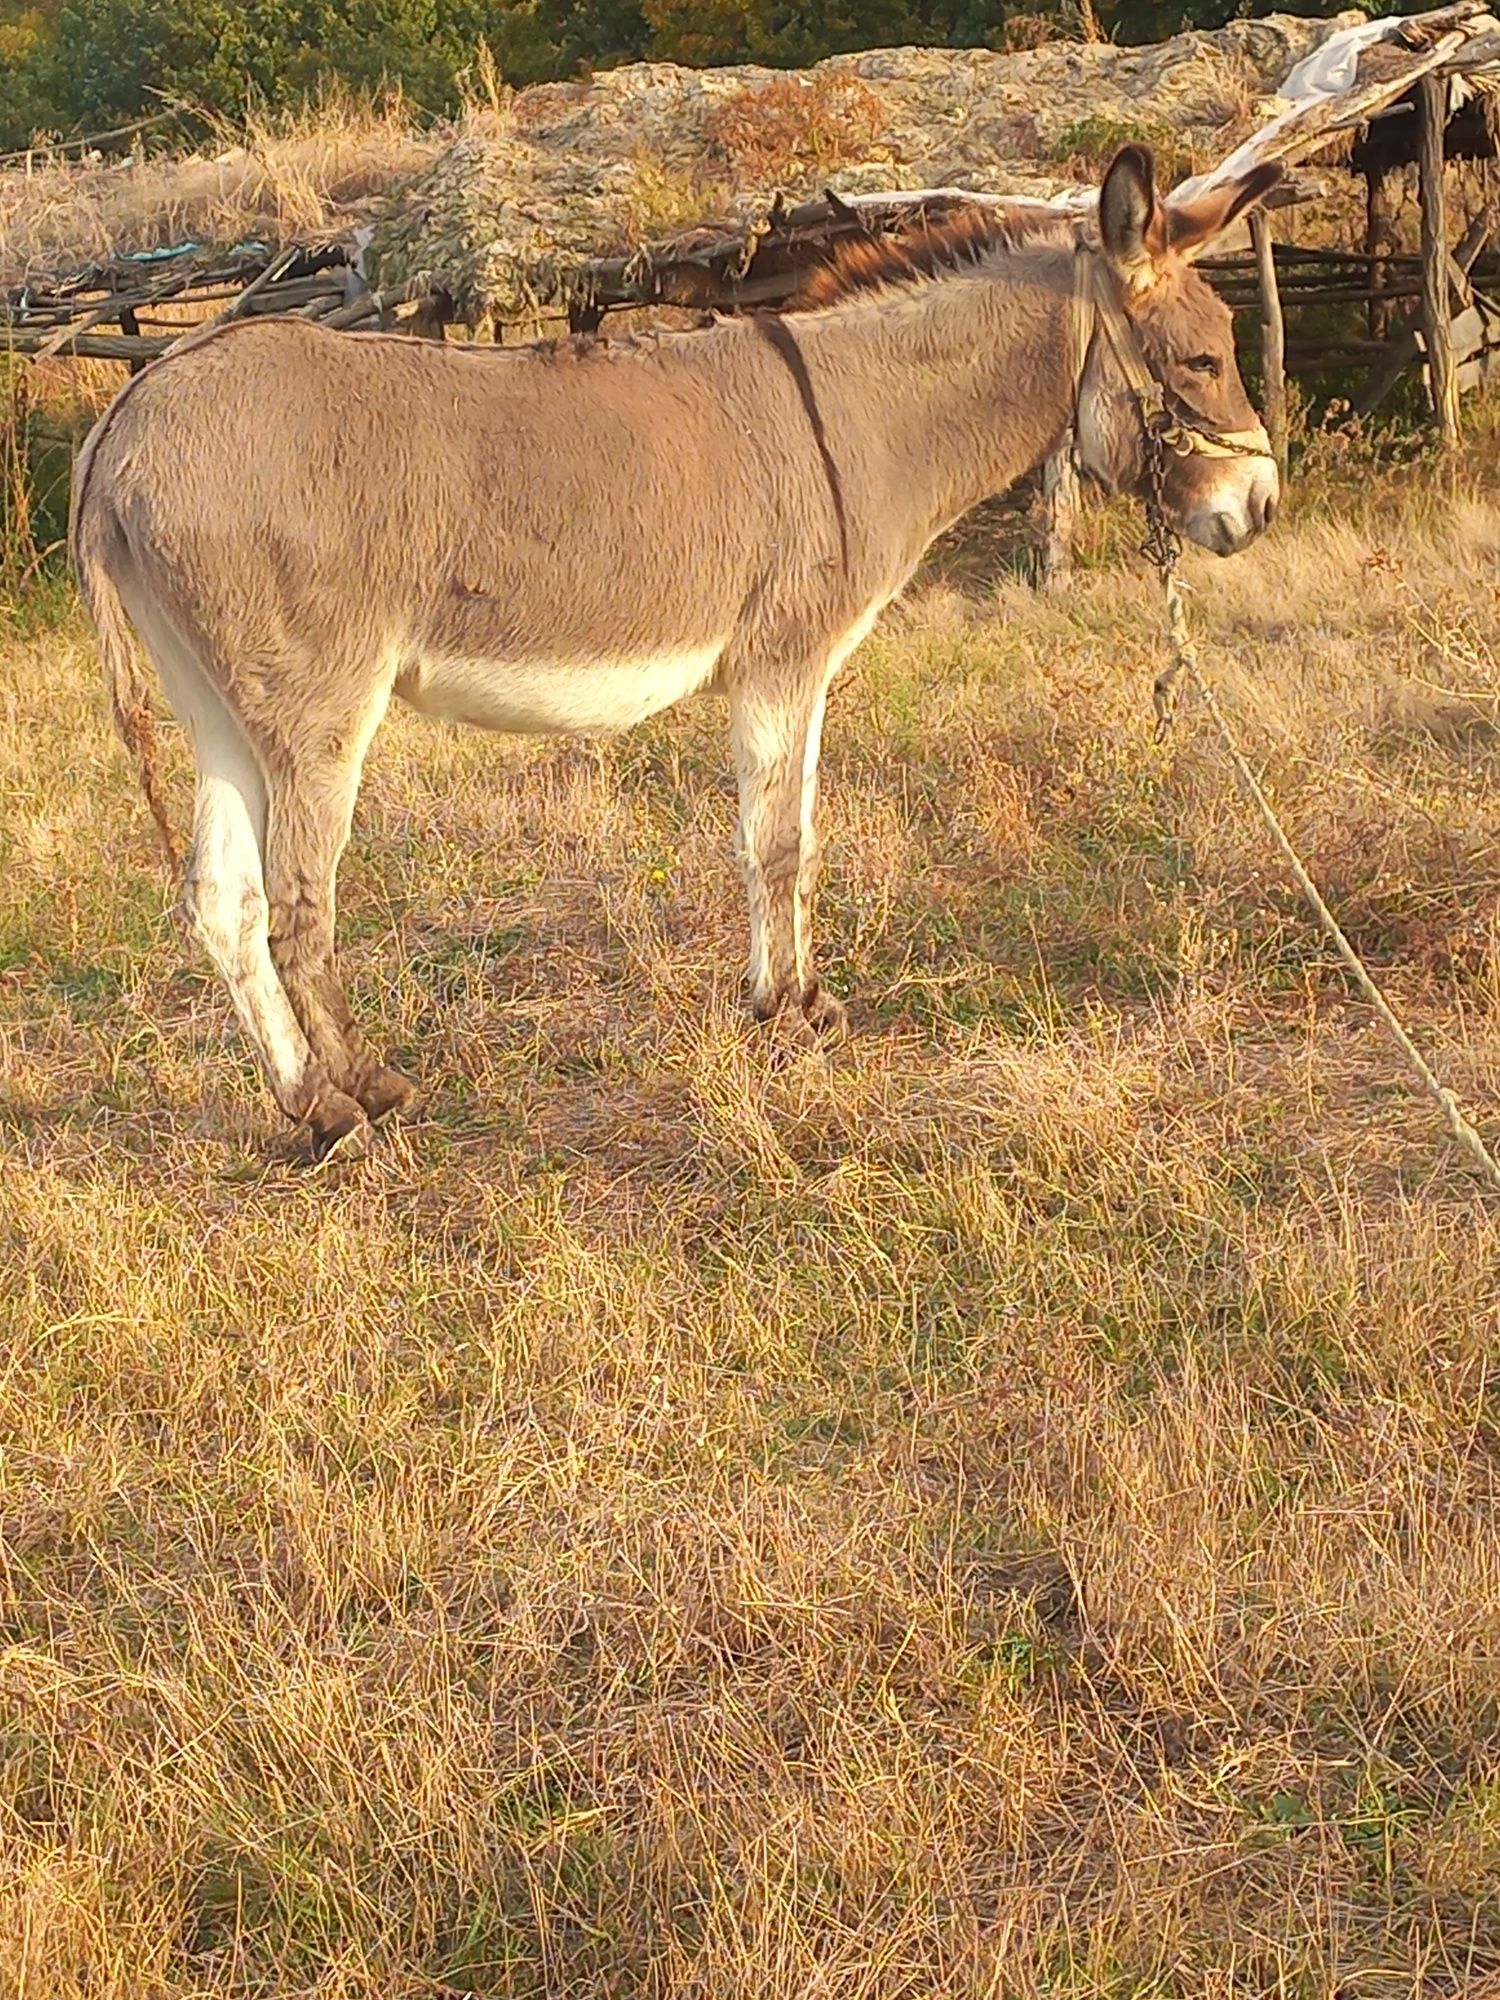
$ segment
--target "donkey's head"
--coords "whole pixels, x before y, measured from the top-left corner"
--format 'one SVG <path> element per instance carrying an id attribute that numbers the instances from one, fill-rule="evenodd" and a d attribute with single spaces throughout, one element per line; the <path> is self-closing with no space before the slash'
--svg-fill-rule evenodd
<path id="1" fill-rule="evenodd" d="M 1102 185 L 1098 221 L 1109 292 L 1118 303 L 1113 323 L 1118 339 L 1110 339 L 1109 301 L 1102 306 L 1078 393 L 1077 434 L 1081 467 L 1112 491 L 1145 492 L 1151 472 L 1137 389 L 1146 386 L 1140 364 L 1159 390 L 1172 436 L 1162 453 L 1164 510 L 1170 523 L 1201 545 L 1225 556 L 1238 551 L 1270 524 L 1279 495 L 1277 468 L 1237 370 L 1230 312 L 1189 262 L 1266 194 L 1280 176 L 1279 165 L 1257 166 L 1235 185 L 1181 202 L 1157 198 L 1151 153 L 1133 144 L 1117 154 Z"/>

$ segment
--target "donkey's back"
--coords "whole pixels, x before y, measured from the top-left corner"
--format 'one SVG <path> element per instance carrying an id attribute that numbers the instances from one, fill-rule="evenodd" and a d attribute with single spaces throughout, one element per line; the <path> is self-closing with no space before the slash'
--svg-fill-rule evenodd
<path id="1" fill-rule="evenodd" d="M 539 668 L 549 662 L 614 663 L 723 645 L 766 557 L 766 484 L 752 425 L 682 352 L 644 344 L 616 355 L 439 347 L 388 336 L 341 336 L 295 320 L 227 327 L 171 356 L 129 386 L 98 425 L 80 469 L 80 533 L 90 516 L 131 611 L 149 599 L 226 674 L 241 660 L 262 679 L 279 658 L 414 663 L 429 657 L 500 658 Z"/>

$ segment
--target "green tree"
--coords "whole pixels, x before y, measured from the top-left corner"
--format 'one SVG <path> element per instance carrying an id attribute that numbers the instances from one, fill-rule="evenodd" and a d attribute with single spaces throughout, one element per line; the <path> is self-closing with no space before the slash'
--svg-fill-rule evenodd
<path id="1" fill-rule="evenodd" d="M 828 55 L 872 47 L 920 43 L 953 46 L 979 46 L 999 36 L 1007 9 L 1006 0 L 790 0 L 661 0 L 642 0 L 650 30 L 652 55 L 689 63 L 753 62 L 802 67 Z"/>

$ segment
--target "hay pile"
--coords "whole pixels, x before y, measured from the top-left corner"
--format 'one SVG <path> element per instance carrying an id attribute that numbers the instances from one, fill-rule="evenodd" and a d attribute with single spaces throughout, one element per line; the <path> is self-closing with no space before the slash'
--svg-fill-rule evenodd
<path id="1" fill-rule="evenodd" d="M 395 196 L 365 250 L 365 269 L 381 287 L 423 282 L 448 294 L 467 325 L 521 319 L 571 301 L 576 270 L 587 259 L 623 253 L 697 223 L 745 224 L 780 192 L 794 200 L 830 187 L 842 194 L 931 186 L 1045 195 L 1096 172 L 1100 159 L 1128 136 L 1148 138 L 1180 173 L 1218 157 L 1245 136 L 1292 65 L 1359 14 L 1321 21 L 1276 15 L 1142 47 L 1058 43 L 1019 53 L 899 49 L 832 58 L 798 75 L 745 66 L 703 71 L 647 62 L 600 74 L 588 82 L 542 85 L 515 95 L 487 132 L 461 137 Z"/>

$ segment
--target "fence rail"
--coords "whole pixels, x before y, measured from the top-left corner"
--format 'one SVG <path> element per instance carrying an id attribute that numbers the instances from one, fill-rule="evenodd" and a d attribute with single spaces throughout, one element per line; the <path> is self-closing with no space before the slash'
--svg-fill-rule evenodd
<path id="1" fill-rule="evenodd" d="M 369 289 L 346 242 L 276 245 L 250 241 L 226 249 L 189 243 L 92 264 L 65 275 L 34 276 L 0 296 L 0 346 L 27 355 L 104 358 L 139 368 L 165 351 L 194 324 L 211 318 L 293 314 L 339 329 L 398 325 L 415 332 L 438 332 L 456 316 L 453 302 L 442 292 L 411 284 L 382 292 Z M 540 292 L 540 303 L 576 331 L 594 331 L 613 310 L 664 306 L 706 311 L 783 308 L 842 244 L 868 233 L 921 233 L 976 199 L 956 189 L 847 201 L 833 194 L 792 206 L 777 203 L 751 228 L 690 231 L 668 243 L 583 261 Z M 1273 251 L 1275 279 L 1288 323 L 1285 364 L 1289 374 L 1306 376 L 1415 358 L 1355 326 L 1321 327 L 1312 312 L 1365 306 L 1368 329 L 1381 328 L 1392 305 L 1408 312 L 1422 293 L 1421 259 L 1417 254 L 1368 253 L 1277 244 Z M 1261 275 L 1254 254 L 1206 258 L 1199 267 L 1237 315 L 1261 313 Z M 1500 292 L 1500 258 L 1465 247 L 1469 283 Z"/>

